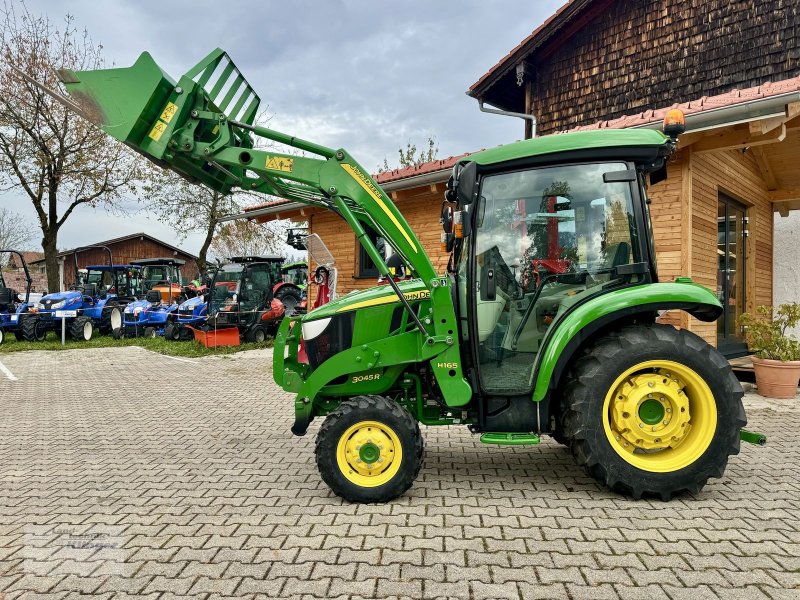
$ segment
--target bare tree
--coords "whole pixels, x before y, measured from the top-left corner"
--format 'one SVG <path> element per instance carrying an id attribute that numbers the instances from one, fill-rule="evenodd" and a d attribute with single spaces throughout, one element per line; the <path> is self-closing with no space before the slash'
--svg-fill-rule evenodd
<path id="1" fill-rule="evenodd" d="M 45 253 L 49 290 L 58 289 L 57 243 L 59 230 L 75 209 L 82 205 L 115 209 L 127 193 L 136 193 L 136 183 L 143 174 L 143 161 L 94 126 L 70 112 L 46 93 L 17 74 L 12 65 L 49 88 L 61 89 L 53 68 L 81 70 L 96 69 L 103 66 L 101 55 L 102 46 L 94 44 L 86 32 L 78 32 L 71 17 L 66 17 L 62 28 L 55 27 L 46 16 L 35 16 L 21 3 L 5 1 L 0 16 L 0 49 L 2 56 L 0 63 L 0 185 L 4 190 L 19 189 L 33 203 L 42 233 L 42 247 Z"/>
<path id="2" fill-rule="evenodd" d="M 262 225 L 252 221 L 242 219 L 228 222 L 221 225 L 215 238 L 211 243 L 211 247 L 218 256 L 225 258 L 236 256 L 261 255 L 281 253 L 284 229 L 279 221 Z"/>
<path id="3" fill-rule="evenodd" d="M 27 245 L 34 240 L 36 236 L 34 227 L 20 214 L 5 208 L 0 208 L 0 248 L 20 250 L 27 248 Z"/>

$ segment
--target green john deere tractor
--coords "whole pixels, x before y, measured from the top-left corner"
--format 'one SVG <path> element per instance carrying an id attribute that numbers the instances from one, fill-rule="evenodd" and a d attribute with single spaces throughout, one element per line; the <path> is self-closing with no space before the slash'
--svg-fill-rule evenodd
<path id="1" fill-rule="evenodd" d="M 145 52 L 131 68 L 59 74 L 70 96 L 61 101 L 163 167 L 224 193 L 238 187 L 330 210 L 344 219 L 389 285 L 349 294 L 304 315 L 285 319 L 275 340 L 274 381 L 295 396 L 293 434 L 304 435 L 314 417 L 324 417 L 316 440 L 316 459 L 322 477 L 335 493 L 351 501 L 378 502 L 395 498 L 410 488 L 423 463 L 423 443 L 419 425 L 466 425 L 486 444 L 535 445 L 544 433 L 569 446 L 578 464 L 603 485 L 637 498 L 645 494 L 667 499 L 682 491 L 698 492 L 710 477 L 720 477 L 742 440 L 764 440 L 746 431 L 741 388 L 723 355 L 696 335 L 655 322 L 661 310 L 682 310 L 703 321 L 714 321 L 723 310 L 714 294 L 687 278 L 658 282 L 646 185 L 660 181 L 682 125 L 675 121 L 665 133 L 647 130 L 581 132 L 526 140 L 465 157 L 454 168 L 442 208 L 443 246 L 450 255 L 447 272 L 438 274 L 420 242 L 392 201 L 346 150 L 332 149 L 253 124 L 260 99 L 224 52 L 217 49 L 175 83 Z M 398 282 L 391 277 L 385 259 L 364 231 L 373 230 L 388 242 L 414 279 Z M 301 149 L 305 156 L 255 148 L 254 137 Z"/>

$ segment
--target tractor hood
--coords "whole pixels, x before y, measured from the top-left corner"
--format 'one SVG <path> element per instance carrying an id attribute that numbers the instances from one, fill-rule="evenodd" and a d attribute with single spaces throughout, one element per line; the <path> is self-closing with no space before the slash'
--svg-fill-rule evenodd
<path id="1" fill-rule="evenodd" d="M 137 300 L 127 304 L 124 310 L 125 314 L 137 314 L 140 312 L 148 310 L 154 305 L 146 300 Z"/>
<path id="2" fill-rule="evenodd" d="M 390 285 L 383 285 L 360 291 L 354 291 L 308 313 L 303 317 L 302 321 L 306 322 L 329 317 L 339 313 L 380 305 L 401 302 Z M 431 294 L 420 278 L 411 280 L 398 282 L 398 286 L 408 301 L 416 301 L 429 298 Z"/>
<path id="3" fill-rule="evenodd" d="M 59 292 L 45 295 L 40 300 L 38 306 L 39 310 L 62 309 L 81 305 L 83 301 L 81 292 L 77 291 L 67 291 L 65 292 Z"/>
<path id="4" fill-rule="evenodd" d="M 202 296 L 197 296 L 184 301 L 180 306 L 180 310 L 184 311 L 189 310 L 193 310 L 204 303 Z"/>

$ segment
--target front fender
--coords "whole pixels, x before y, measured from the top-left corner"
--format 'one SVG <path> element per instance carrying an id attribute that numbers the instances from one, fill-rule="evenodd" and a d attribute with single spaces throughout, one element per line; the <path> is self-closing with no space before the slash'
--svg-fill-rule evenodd
<path id="1" fill-rule="evenodd" d="M 629 287 L 602 294 L 574 307 L 555 322 L 551 333 L 545 340 L 543 348 L 537 356 L 535 385 L 532 399 L 537 402 L 545 398 L 550 388 L 568 362 L 574 351 L 597 330 L 616 320 L 636 314 L 651 313 L 661 310 L 681 309 L 702 321 L 715 321 L 722 313 L 722 305 L 712 292 L 699 284 L 687 282 L 650 284 Z"/>

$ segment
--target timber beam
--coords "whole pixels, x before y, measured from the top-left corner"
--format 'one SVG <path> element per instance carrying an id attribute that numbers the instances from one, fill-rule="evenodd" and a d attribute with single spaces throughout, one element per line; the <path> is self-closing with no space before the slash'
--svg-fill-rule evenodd
<path id="1" fill-rule="evenodd" d="M 784 123 L 765 134 L 761 135 L 752 135 L 749 128 L 736 129 L 710 135 L 706 136 L 692 145 L 693 152 L 698 154 L 726 150 L 731 150 L 766 145 L 783 141 L 786 138 L 787 130 Z"/>
<path id="2" fill-rule="evenodd" d="M 790 210 L 800 210 L 800 190 L 794 190 L 784 189 L 770 192 L 769 196 L 773 206 L 773 210 L 778 213 L 783 217 L 788 216 Z"/>

